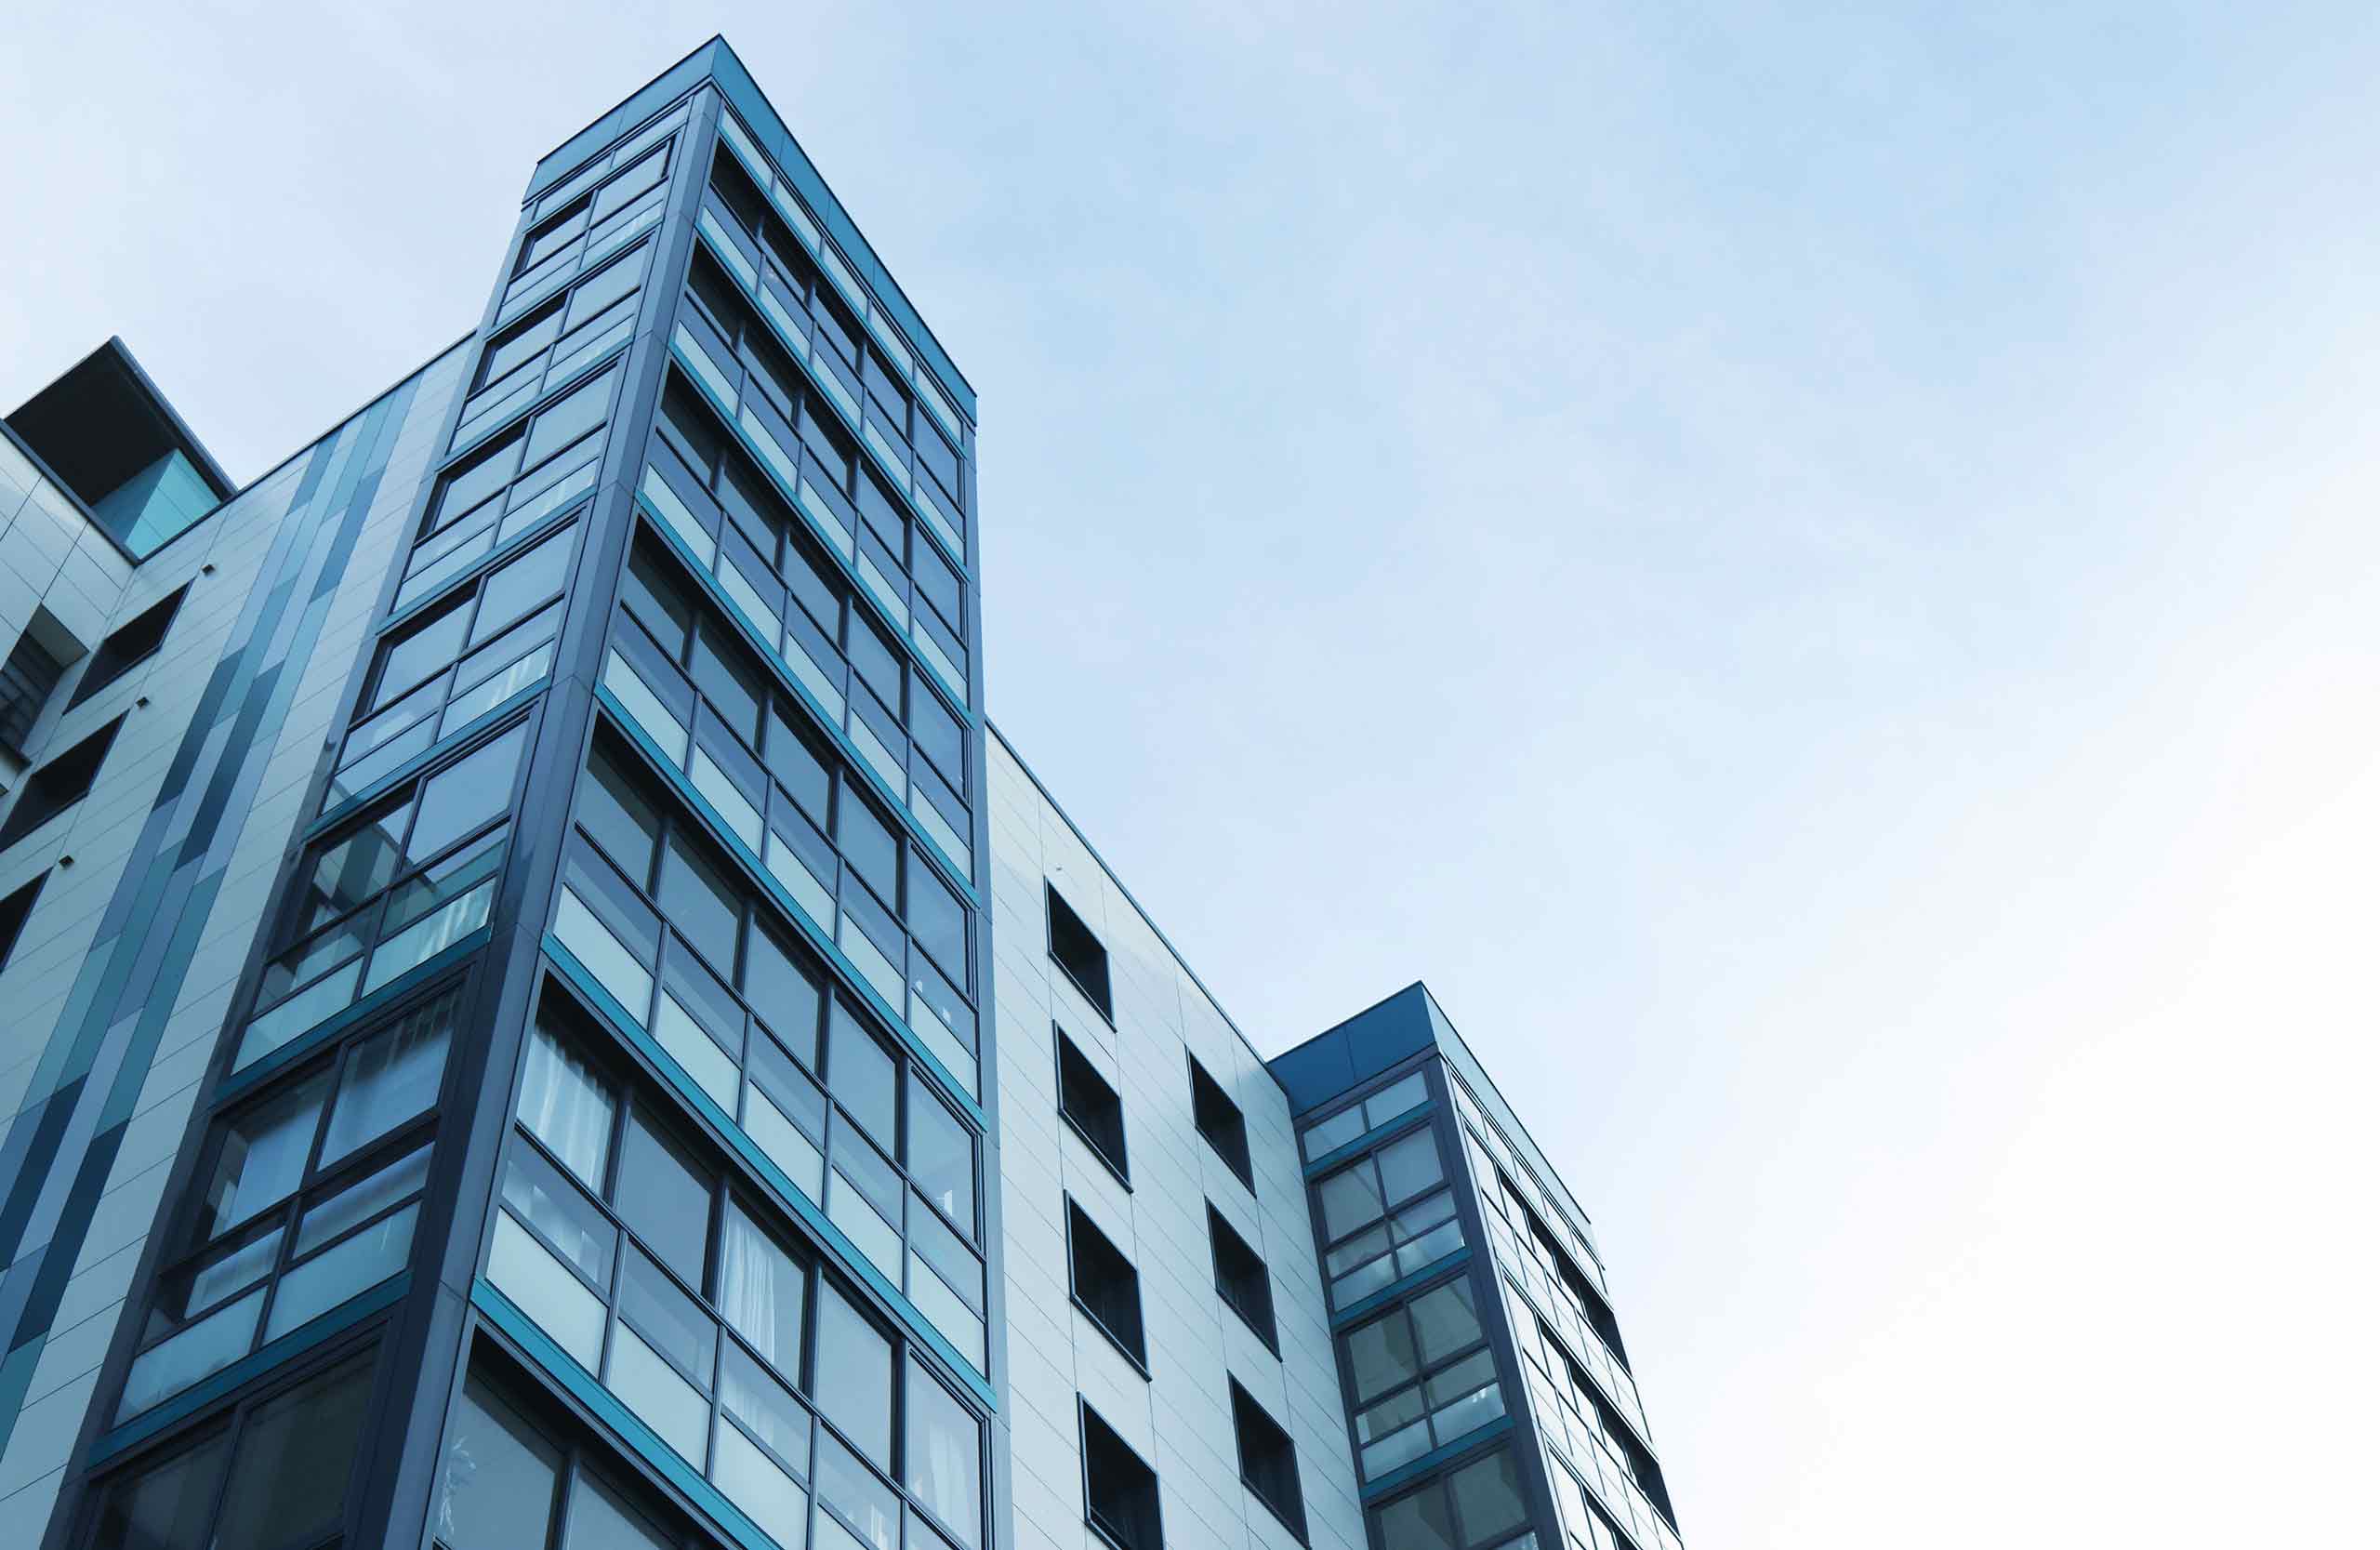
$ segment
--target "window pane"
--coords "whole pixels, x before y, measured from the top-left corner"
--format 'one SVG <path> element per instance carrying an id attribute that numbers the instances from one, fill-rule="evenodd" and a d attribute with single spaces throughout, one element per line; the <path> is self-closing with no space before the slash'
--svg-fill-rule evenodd
<path id="1" fill-rule="evenodd" d="M 696 639 L 689 669 L 699 690 L 746 743 L 757 745 L 762 696 L 755 672 L 747 666 L 743 652 L 714 641 L 715 631 L 707 627 Z"/>
<path id="2" fill-rule="evenodd" d="M 191 1450 L 113 1486 L 101 1508 L 93 1550 L 205 1550 L 205 1531 L 228 1448 L 228 1437 L 219 1434 Z"/>
<path id="3" fill-rule="evenodd" d="M 971 1133 L 913 1073 L 909 1079 L 908 1171 L 920 1190 L 950 1217 L 972 1233 L 974 1222 L 973 1147 Z"/>
<path id="4" fill-rule="evenodd" d="M 575 529 L 564 529 L 496 570 L 487 582 L 472 635 L 473 643 L 486 641 L 498 630 L 562 590 L 573 550 Z"/>
<path id="5" fill-rule="evenodd" d="M 891 1461 L 891 1418 L 892 1353 L 890 1342 L 851 1306 L 832 1285 L 821 1284 L 817 1299 L 817 1327 L 812 1394 L 825 1414 L 876 1462 L 889 1467 Z"/>
<path id="6" fill-rule="evenodd" d="M 889 1150 L 895 1137 L 896 1072 L 892 1058 L 839 1001 L 832 1007 L 827 1077 L 828 1090 Z"/>
<path id="7" fill-rule="evenodd" d="M 849 788 L 838 806 L 837 837 L 841 849 L 864 880 L 886 901 L 897 898 L 899 851 L 889 827 Z"/>
<path id="8" fill-rule="evenodd" d="M 1420 1352 L 1423 1362 L 1435 1362 L 1480 1340 L 1482 1332 L 1474 1306 L 1471 1284 L 1467 1277 L 1451 1281 L 1414 1300 L 1410 1306 Z"/>
<path id="9" fill-rule="evenodd" d="M 923 1504 L 969 1546 L 980 1539 L 979 1426 L 974 1417 L 914 1359 L 908 1370 L 906 1449 L 906 1484 Z"/>
<path id="10" fill-rule="evenodd" d="M 1382 1318 L 1352 1331 L 1346 1338 L 1355 1393 L 1359 1400 L 1383 1392 L 1418 1375 L 1420 1368 L 1410 1326 L 1405 1309 L 1398 1309 Z"/>
<path id="11" fill-rule="evenodd" d="M 543 1026 L 533 1030 L 517 1115 L 522 1123 L 588 1186 L 600 1194 L 604 1186 L 614 1110 L 613 1095 L 589 1064 L 558 1042 Z"/>
<path id="12" fill-rule="evenodd" d="M 639 543 L 621 584 L 621 598 L 632 615 L 651 631 L 673 662 L 680 659 L 684 652 L 693 619 L 692 605 L 676 581 L 676 565 L 661 556 L 649 543 Z"/>
<path id="13" fill-rule="evenodd" d="M 727 883 L 723 869 L 716 864 L 709 853 L 673 830 L 667 842 L 657 898 L 665 916 L 715 969 L 731 974 L 734 966 L 741 906 L 739 894 Z"/>
<path id="14" fill-rule="evenodd" d="M 1334 1239 L 1380 1216 L 1383 1208 L 1372 1162 L 1368 1158 L 1324 1180 L 1317 1189 L 1328 1239 Z"/>
<path id="15" fill-rule="evenodd" d="M 394 1212 L 285 1273 L 277 1287 L 263 1339 L 271 1341 L 399 1272 L 409 1260 L 417 1204 Z"/>
<path id="16" fill-rule="evenodd" d="M 645 782 L 630 774 L 630 767 L 599 744 L 588 764 L 590 778 L 582 783 L 577 817 L 580 825 L 633 881 L 642 888 L 651 884 L 653 854 L 660 829 L 659 819 L 647 797 Z"/>
<path id="17" fill-rule="evenodd" d="M 401 857 L 399 842 L 411 814 L 410 803 L 381 811 L 318 853 L 311 867 L 301 891 L 302 903 L 291 934 L 301 934 L 343 915 L 386 888 L 397 873 Z"/>
<path id="18" fill-rule="evenodd" d="M 859 1533 L 861 1543 L 877 1550 L 894 1550 L 899 1542 L 899 1506 L 892 1491 L 830 1435 L 819 1439 L 815 1483 L 819 1503 L 832 1506 Z"/>
<path id="19" fill-rule="evenodd" d="M 590 1476 L 581 1472 L 573 1482 L 568 1516 L 569 1527 L 564 1550 L 663 1550 L 667 1542 L 609 1488 Z"/>
<path id="20" fill-rule="evenodd" d="M 641 1114 L 635 1114 L 626 1131 L 615 1202 L 622 1218 L 690 1288 L 703 1288 L 713 1182 L 686 1159 L 674 1145 L 654 1133 Z"/>
<path id="21" fill-rule="evenodd" d="M 908 885 L 906 915 L 910 930 L 919 943 L 954 977 L 964 981 L 967 971 L 965 914 L 958 899 L 935 873 L 934 869 L 914 847 L 908 854 Z"/>
<path id="22" fill-rule="evenodd" d="M 301 1257 L 386 1208 L 420 1191 L 427 1179 L 431 1146 L 427 1142 L 305 1210 L 292 1253 Z"/>
<path id="23" fill-rule="evenodd" d="M 1426 1126 L 1385 1146 L 1377 1153 L 1386 1202 L 1400 1201 L 1442 1181 L 1443 1175 L 1434 1130 Z"/>
<path id="24" fill-rule="evenodd" d="M 368 1358 L 358 1358 L 265 1404 L 251 1414 L 238 1446 L 214 1543 L 214 1550 L 270 1550 L 312 1539 L 338 1525 L 373 1375 Z"/>
<path id="25" fill-rule="evenodd" d="M 543 1550 L 550 1520 L 561 1452 L 475 1381 L 471 1382 L 451 1426 L 445 1451 L 435 1528 L 438 1542 L 453 1550 Z"/>
<path id="26" fill-rule="evenodd" d="M 419 799 L 420 812 L 407 847 L 408 858 L 419 861 L 506 811 L 510 801 L 526 727 L 516 726 L 426 782 Z"/>
<path id="27" fill-rule="evenodd" d="M 1456 1537 L 1441 1487 L 1434 1482 L 1431 1486 L 1388 1504 L 1377 1514 L 1384 1550 L 1457 1550 Z"/>
<path id="28" fill-rule="evenodd" d="M 397 692 L 411 687 L 432 670 L 443 667 L 460 654 L 469 616 L 469 597 L 387 647 L 367 710 L 387 704 Z"/>
<path id="29" fill-rule="evenodd" d="M 787 1375 L 799 1379 L 805 1285 L 803 1267 L 731 1201 L 725 1213 L 718 1303 L 729 1324 L 764 1358 Z M 788 1455 L 798 1464 L 803 1462 L 799 1455 Z"/>
<path id="30" fill-rule="evenodd" d="M 757 1009 L 760 1016 L 797 1056 L 815 1067 L 822 992 L 769 929 L 760 927 L 749 934 L 743 983 L 747 1000 Z"/>
<path id="31" fill-rule="evenodd" d="M 359 1146 L 430 1108 L 438 1099 L 455 1004 L 453 996 L 444 996 L 362 1044 L 348 1064 L 321 1152 L 324 1167 L 349 1154 Z"/>
<path id="32" fill-rule="evenodd" d="M 523 459 L 523 468 L 533 467 L 603 421 L 615 371 L 585 385 L 543 412 L 534 427 Z"/>
<path id="33" fill-rule="evenodd" d="M 208 1196 L 201 1239 L 209 1239 L 293 1191 L 300 1179 L 330 1079 L 327 1073 L 307 1080 L 231 1120 L 227 1126 Z"/>
<path id="34" fill-rule="evenodd" d="M 711 1479 L 784 1550 L 802 1550 L 808 1504 L 807 1493 L 733 1424 L 722 1424 L 717 1429 L 717 1454 L 711 1468 Z"/>
<path id="35" fill-rule="evenodd" d="M 1524 1525 L 1527 1515 L 1520 1489 L 1515 1461 L 1509 1448 L 1454 1472 L 1448 1480 L 1467 1543 L 1474 1546 Z"/>

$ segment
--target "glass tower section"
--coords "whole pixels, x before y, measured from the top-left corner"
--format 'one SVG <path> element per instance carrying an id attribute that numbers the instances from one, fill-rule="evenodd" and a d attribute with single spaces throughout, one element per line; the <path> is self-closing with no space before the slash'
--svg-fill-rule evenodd
<path id="1" fill-rule="evenodd" d="M 283 863 L 44 1543 L 114 1547 L 736 1545 L 771 1550 L 991 1550 L 998 1367 L 997 1150 L 990 1102 L 973 393 L 730 49 L 714 39 L 539 164 L 441 431 L 307 798 L 300 842 Z"/>

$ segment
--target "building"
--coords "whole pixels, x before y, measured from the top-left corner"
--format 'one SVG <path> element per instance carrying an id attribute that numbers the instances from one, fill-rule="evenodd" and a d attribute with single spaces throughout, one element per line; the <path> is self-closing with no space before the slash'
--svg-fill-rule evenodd
<path id="1" fill-rule="evenodd" d="M 1527 1550 L 1676 1543 L 1584 1217 L 1420 986 L 1266 1063 L 983 717 L 973 391 L 729 47 L 713 39 L 538 163 L 481 318 L 460 340 L 260 480 L 236 490 L 121 344 L 112 341 L 7 418 L 0 448 L 0 1517 L 57 1550 L 723 1545 L 754 1550 Z"/>

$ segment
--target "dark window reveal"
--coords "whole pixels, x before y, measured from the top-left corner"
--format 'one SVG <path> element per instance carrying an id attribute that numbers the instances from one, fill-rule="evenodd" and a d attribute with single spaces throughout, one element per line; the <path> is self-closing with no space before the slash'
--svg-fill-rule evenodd
<path id="1" fill-rule="evenodd" d="M 86 798 L 123 722 L 120 717 L 33 772 L 24 784 L 5 825 L 0 825 L 0 847 L 7 846 Z"/>
<path id="2" fill-rule="evenodd" d="M 1230 1382 L 1231 1401 L 1242 1481 L 1302 1543 L 1307 1534 L 1294 1447 L 1288 1434 L 1236 1380 Z"/>
<path id="3" fill-rule="evenodd" d="M 1124 1119 L 1119 1094 L 1087 1056 L 1060 1029 L 1056 1034 L 1059 1113 L 1121 1179 L 1129 1182 Z"/>
<path id="4" fill-rule="evenodd" d="M 1268 1348 L 1277 1353 L 1277 1340 L 1269 1276 L 1262 1257 L 1210 1204 L 1207 1211 L 1217 1292 Z"/>
<path id="5" fill-rule="evenodd" d="M 173 592 L 118 628 L 102 642 L 79 682 L 68 707 L 72 709 L 116 681 L 160 649 L 187 590 L 186 587 Z"/>
<path id="6" fill-rule="evenodd" d="M 1114 1016 L 1106 951 L 1091 930 L 1053 888 L 1045 885 L 1049 923 L 1049 950 L 1051 956 L 1104 1019 L 1112 1024 Z"/>
<path id="7" fill-rule="evenodd" d="M 1068 1200 L 1068 1228 L 1071 1288 L 1075 1301 L 1138 1367 L 1146 1368 L 1138 1275 L 1130 1262 L 1072 1200 Z"/>
<path id="8" fill-rule="evenodd" d="M 1093 1529 L 1120 1550 L 1161 1550 L 1160 1511 L 1157 1476 L 1093 1411 L 1085 1406 L 1081 1413 L 1086 1514 Z"/>
<path id="9" fill-rule="evenodd" d="M 1189 1061 L 1195 1122 L 1200 1134 L 1243 1184 L 1253 1189 L 1251 1161 L 1243 1113 L 1215 1080 L 1193 1056 Z"/>

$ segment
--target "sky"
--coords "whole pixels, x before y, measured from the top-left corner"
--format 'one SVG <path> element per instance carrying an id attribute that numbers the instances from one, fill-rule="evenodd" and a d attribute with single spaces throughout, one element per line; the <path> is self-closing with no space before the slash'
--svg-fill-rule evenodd
<path id="1" fill-rule="evenodd" d="M 1805 1547 L 2337 1542 L 2365 1513 L 2380 1353 L 2370 1315 L 2380 757 L 2380 334 L 2372 296 L 2380 19 L 2362 7 L 1993 5 L 720 6 L 99 7 L 19 5 L 0 60 L 2 398 L 13 403 L 115 332 L 238 479 L 252 478 L 467 330 L 481 311 L 533 161 L 714 30 L 734 44 L 981 395 L 985 644 L 991 713 L 1261 1050 L 1274 1052 L 1424 977 L 1593 1215 L 1687 1543 Z"/>

